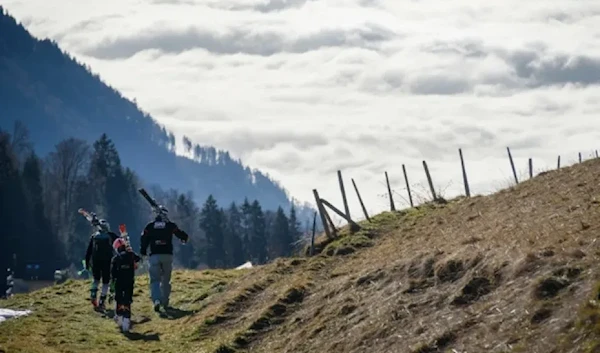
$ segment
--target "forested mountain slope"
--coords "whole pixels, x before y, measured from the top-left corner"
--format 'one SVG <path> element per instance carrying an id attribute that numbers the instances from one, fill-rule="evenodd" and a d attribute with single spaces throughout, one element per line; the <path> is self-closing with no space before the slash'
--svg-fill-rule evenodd
<path id="1" fill-rule="evenodd" d="M 50 152 L 58 142 L 66 138 L 76 137 L 91 143 L 105 133 L 110 137 L 119 151 L 122 162 L 136 172 L 146 184 L 159 184 L 164 189 L 174 188 L 182 192 L 192 191 L 196 201 L 202 202 L 211 194 L 224 204 L 234 201 L 240 203 L 246 198 L 259 200 L 265 209 L 276 210 L 278 206 L 289 209 L 290 199 L 283 187 L 259 171 L 254 171 L 231 157 L 226 151 L 218 151 L 212 146 L 191 145 L 195 160 L 175 155 L 174 151 L 175 137 L 135 104 L 105 83 L 87 67 L 79 63 L 48 39 L 40 40 L 35 38 L 0 6 L 0 128 L 10 132 L 15 121 L 22 121 L 30 131 L 30 137 L 38 154 L 43 156 Z M 298 208 L 299 218 L 303 221 L 310 216 L 311 210 L 303 206 Z"/>

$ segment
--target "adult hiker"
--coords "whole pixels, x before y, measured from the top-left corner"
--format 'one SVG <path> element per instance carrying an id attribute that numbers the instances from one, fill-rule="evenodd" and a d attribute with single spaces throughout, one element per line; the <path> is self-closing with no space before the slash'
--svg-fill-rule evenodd
<path id="1" fill-rule="evenodd" d="M 146 257 L 148 247 L 150 248 L 149 259 L 150 292 L 155 311 L 159 313 L 161 305 L 165 309 L 169 309 L 169 300 L 171 289 L 171 283 L 170 285 L 173 257 L 173 249 L 172 236 L 175 235 L 185 244 L 189 238 L 188 234 L 179 228 L 175 223 L 170 221 L 166 216 L 167 210 L 162 205 L 155 209 L 156 215 L 154 220 L 146 225 L 141 236 L 141 245 L 140 254 Z"/>
<path id="2" fill-rule="evenodd" d="M 98 228 L 96 232 L 91 235 L 89 241 L 85 257 L 85 266 L 88 271 L 91 269 L 93 280 L 90 290 L 90 300 L 96 309 L 105 310 L 105 302 L 108 291 L 110 287 L 111 271 L 111 261 L 114 255 L 113 248 L 113 243 L 118 237 L 114 232 L 110 231 L 110 224 L 104 219 L 95 220 L 91 223 Z M 97 302 L 97 295 L 98 287 L 100 280 L 102 283 L 102 289 L 100 297 L 100 302 Z"/>
<path id="3" fill-rule="evenodd" d="M 111 269 L 111 274 L 112 278 L 111 285 L 111 292 L 114 292 L 116 304 L 115 320 L 121 328 L 122 332 L 128 332 L 130 327 L 131 311 L 131 305 L 133 301 L 133 292 L 135 281 L 135 271 L 141 258 L 128 246 L 127 241 L 123 238 L 118 238 L 113 242 L 113 247 L 117 254 L 112 258 Z"/>

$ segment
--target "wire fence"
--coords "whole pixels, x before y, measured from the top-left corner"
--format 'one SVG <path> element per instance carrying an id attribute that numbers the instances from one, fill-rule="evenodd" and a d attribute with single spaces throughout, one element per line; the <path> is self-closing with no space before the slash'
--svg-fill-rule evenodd
<path id="1" fill-rule="evenodd" d="M 420 205 L 429 202 L 439 200 L 446 200 L 461 196 L 488 195 L 513 186 L 526 180 L 533 178 L 541 173 L 570 166 L 590 159 L 599 158 L 598 150 L 560 156 L 556 156 L 555 162 L 550 164 L 546 161 L 537 161 L 531 157 L 524 158 L 520 156 L 515 158 L 511 149 L 506 146 L 504 163 L 495 163 L 493 168 L 503 171 L 496 175 L 505 175 L 500 179 L 480 181 L 472 184 L 470 178 L 470 164 L 460 147 L 457 151 L 457 161 L 452 162 L 458 164 L 460 172 L 460 179 L 455 176 L 451 178 L 439 178 L 445 179 L 443 183 L 435 183 L 436 175 L 430 171 L 430 166 L 427 161 L 422 160 L 422 169 L 418 175 L 415 170 L 409 170 L 403 163 L 401 175 L 391 175 L 387 170 L 383 172 L 383 177 L 377 183 L 382 191 L 368 201 L 372 203 L 376 202 L 376 207 L 366 207 L 355 179 L 350 179 L 355 191 L 361 207 L 354 205 L 351 214 L 341 170 L 337 172 L 341 198 L 336 198 L 337 203 L 342 202 L 343 207 L 336 208 L 332 203 L 319 196 L 315 196 L 315 201 L 317 205 L 317 213 L 323 213 L 319 226 L 325 228 L 326 224 L 333 229 L 339 228 L 347 224 L 369 219 L 369 217 L 386 210 L 396 211 Z M 486 169 L 491 167 L 479 165 L 479 174 L 487 175 Z M 331 215 L 325 210 L 324 206 L 334 211 Z M 443 161 L 446 168 L 450 167 L 449 161 Z M 332 194 L 332 190 L 328 190 L 328 196 Z M 314 189 L 315 195 L 319 192 Z M 505 173 L 510 170 L 510 174 Z"/>

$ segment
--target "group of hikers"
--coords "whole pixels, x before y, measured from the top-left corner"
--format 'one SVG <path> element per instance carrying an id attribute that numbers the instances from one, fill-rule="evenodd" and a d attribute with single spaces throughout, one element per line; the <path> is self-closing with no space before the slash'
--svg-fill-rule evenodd
<path id="1" fill-rule="evenodd" d="M 159 210 L 153 220 L 147 224 L 141 234 L 139 255 L 131 247 L 128 241 L 124 238 L 111 231 L 109 223 L 104 219 L 100 219 L 93 222 L 97 229 L 90 237 L 85 257 L 85 268 L 92 273 L 93 279 L 90 289 L 90 299 L 93 305 L 97 310 L 104 311 L 109 290 L 113 296 L 116 303 L 115 320 L 123 332 L 128 332 L 130 328 L 131 310 L 135 280 L 135 271 L 142 260 L 148 255 L 151 300 L 157 313 L 162 306 L 165 310 L 170 310 L 169 301 L 171 287 L 170 283 L 173 259 L 173 250 L 172 235 L 177 237 L 185 244 L 189 238 L 188 234 L 171 221 Z M 97 301 L 98 287 L 102 283 L 100 298 Z"/>

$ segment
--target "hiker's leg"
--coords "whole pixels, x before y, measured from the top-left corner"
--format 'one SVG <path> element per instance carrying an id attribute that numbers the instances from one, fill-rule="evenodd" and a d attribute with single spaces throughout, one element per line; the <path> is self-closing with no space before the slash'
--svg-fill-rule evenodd
<path id="1" fill-rule="evenodd" d="M 149 261 L 150 292 L 151 298 L 153 303 L 161 299 L 161 290 L 160 286 L 161 276 L 161 272 L 160 255 L 156 254 L 150 256 Z"/>
<path id="2" fill-rule="evenodd" d="M 93 264 L 92 267 L 92 273 L 93 279 L 90 288 L 90 299 L 95 306 L 97 297 L 98 287 L 101 280 L 101 269 L 99 265 Z"/>
<path id="3" fill-rule="evenodd" d="M 170 296 L 171 290 L 171 278 L 173 255 L 166 254 L 161 255 L 161 260 L 163 271 L 161 284 L 162 290 L 162 295 L 161 302 L 164 307 L 168 307 L 169 303 Z"/>
<path id="4" fill-rule="evenodd" d="M 103 264 L 101 268 L 102 286 L 101 294 L 100 299 L 100 306 L 104 308 L 106 298 L 110 287 L 110 277 L 111 263 L 108 261 Z"/>

